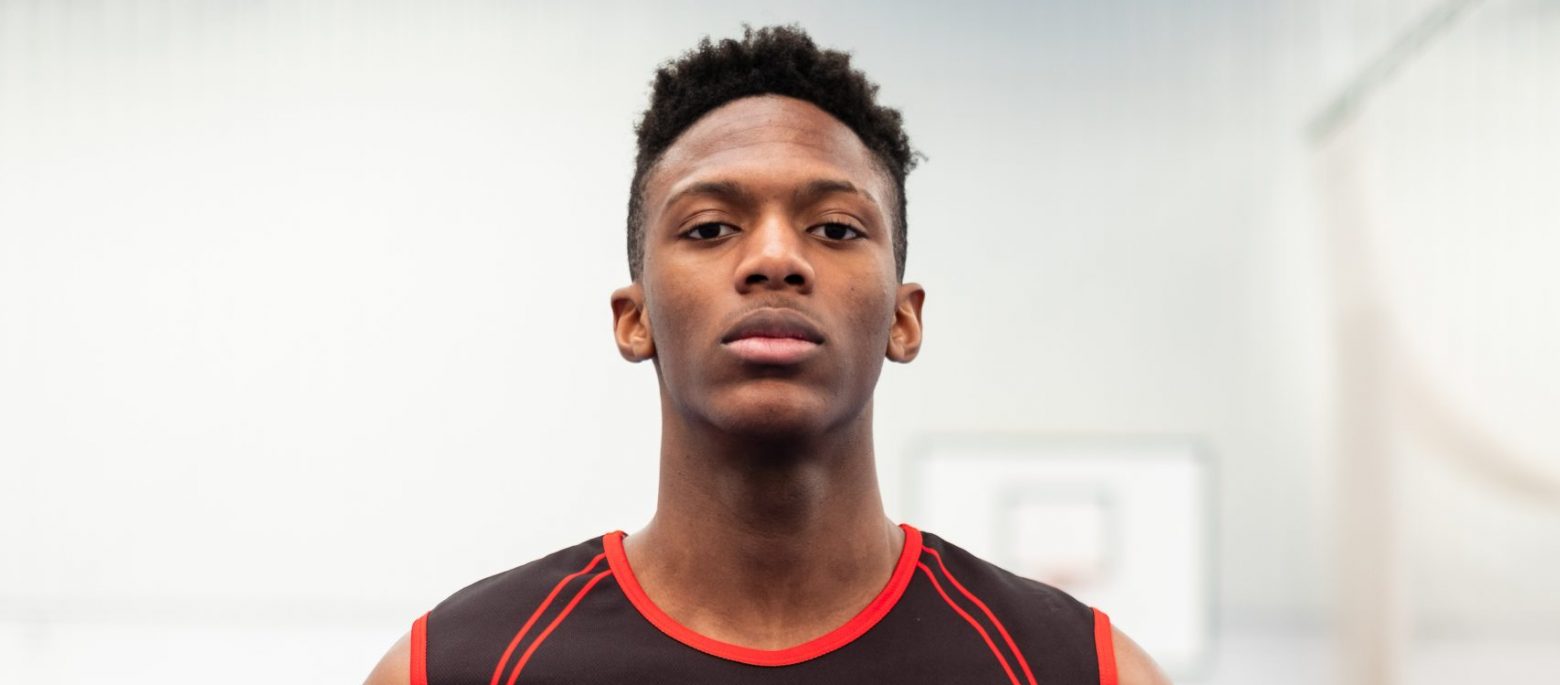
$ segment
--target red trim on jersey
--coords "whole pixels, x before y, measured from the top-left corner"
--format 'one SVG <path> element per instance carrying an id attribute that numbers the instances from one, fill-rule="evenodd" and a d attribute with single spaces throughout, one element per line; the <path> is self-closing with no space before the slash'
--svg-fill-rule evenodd
<path id="1" fill-rule="evenodd" d="M 523 669 L 534 653 L 543 642 L 596 584 L 605 576 L 613 572 L 609 569 L 600 572 L 595 575 L 577 592 L 573 598 L 537 637 L 525 652 L 517 664 L 508 681 L 508 685 L 513 685 Z"/>
<path id="2" fill-rule="evenodd" d="M 428 614 L 426 613 L 414 621 L 410 635 L 410 685 L 428 685 L 426 661 L 426 643 Z"/>
<path id="3" fill-rule="evenodd" d="M 951 608 L 977 631 L 996 657 L 1009 678 L 1012 685 L 1019 685 L 1019 682 L 1010 665 L 988 633 L 978 622 L 954 602 L 934 576 L 929 567 L 922 563 L 918 563 L 918 565 L 932 583 L 937 592 Z"/>
<path id="4" fill-rule="evenodd" d="M 665 634 L 695 649 L 720 658 L 756 666 L 786 666 L 806 661 L 839 649 L 866 632 L 879 622 L 900 599 L 912 578 L 922 547 L 920 531 L 907 524 L 900 524 L 905 534 L 902 552 L 888 583 L 869 604 L 845 624 L 822 636 L 796 646 L 777 650 L 768 650 L 745 647 L 706 637 L 680 624 L 654 604 L 637 581 L 623 551 L 621 531 L 614 531 L 603 538 L 609 565 L 625 595 L 642 616 Z"/>
<path id="5" fill-rule="evenodd" d="M 1116 661 L 1114 651 L 1112 631 L 1108 616 L 1103 612 L 1097 609 L 1091 609 L 1094 615 L 1094 633 L 1099 666 L 1100 680 L 1101 685 L 1118 685 Z"/>
<path id="6" fill-rule="evenodd" d="M 505 667 L 516 648 L 541 615 L 566 585 L 576 578 L 589 572 L 606 556 L 602 553 L 595 556 L 585 567 L 574 573 L 568 575 L 558 582 L 553 589 L 537 607 L 523 626 L 512 639 L 495 667 L 491 681 L 491 685 L 498 685 Z"/>
<path id="7" fill-rule="evenodd" d="M 995 626 L 997 630 L 1015 656 L 1027 680 L 1030 685 L 1038 685 L 1027 662 L 1004 626 L 984 602 L 971 592 L 952 575 L 944 564 L 940 554 L 934 549 L 926 547 L 926 551 L 935 558 L 942 573 L 953 585 L 957 590 L 977 606 Z"/>

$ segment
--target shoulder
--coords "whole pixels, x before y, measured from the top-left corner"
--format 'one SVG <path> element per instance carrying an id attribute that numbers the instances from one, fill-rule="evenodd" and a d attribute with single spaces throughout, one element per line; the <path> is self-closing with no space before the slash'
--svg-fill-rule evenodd
<path id="1" fill-rule="evenodd" d="M 1096 612 L 1059 588 L 1012 573 L 930 533 L 922 533 L 920 569 L 933 593 L 992 645 L 993 652 L 1010 655 L 1012 669 L 1028 682 L 1084 682 L 1099 678 L 1102 651 L 1097 647 Z"/>
<path id="2" fill-rule="evenodd" d="M 1124 685 L 1168 685 L 1169 681 L 1146 652 L 1110 622 L 1107 616 L 1054 586 L 1014 574 L 933 534 L 922 532 L 923 562 L 932 578 L 951 586 L 946 592 L 964 594 L 992 613 L 992 620 L 1004 625 L 1016 639 L 1048 654 L 1050 658 L 1075 662 L 1070 667 L 1100 672 L 1102 682 Z"/>
<path id="3" fill-rule="evenodd" d="M 386 653 L 371 672 L 365 681 L 363 685 L 410 685 L 411 636 L 408 632 L 399 639 Z"/>
<path id="4" fill-rule="evenodd" d="M 594 569 L 598 571 L 606 568 L 602 537 L 598 536 L 472 583 L 454 592 L 413 624 L 413 628 L 390 648 L 370 674 L 364 685 L 411 685 L 414 675 L 425 675 L 435 664 L 460 663 L 468 651 L 491 643 L 494 636 L 512 632 L 511 618 L 519 612 L 527 614 L 565 581 Z"/>
<path id="5" fill-rule="evenodd" d="M 1112 641 L 1114 645 L 1114 655 L 1119 685 L 1170 685 L 1170 680 L 1146 652 L 1118 628 L 1112 626 Z"/>
<path id="6" fill-rule="evenodd" d="M 602 536 L 597 536 L 502 572 L 494 574 L 470 584 L 450 595 L 433 609 L 429 618 L 429 630 L 446 630 L 453 624 L 493 615 L 496 610 L 506 616 L 515 608 L 546 596 L 564 577 L 607 568 Z"/>
<path id="7" fill-rule="evenodd" d="M 1015 619 L 1065 625 L 1069 629 L 1084 627 L 1092 631 L 1094 619 L 1093 610 L 1064 591 L 1048 584 L 1014 574 L 963 549 L 934 534 L 922 531 L 922 562 L 928 566 L 933 578 L 954 586 L 947 591 L 971 594 L 989 604 L 992 610 L 1004 609 Z"/>

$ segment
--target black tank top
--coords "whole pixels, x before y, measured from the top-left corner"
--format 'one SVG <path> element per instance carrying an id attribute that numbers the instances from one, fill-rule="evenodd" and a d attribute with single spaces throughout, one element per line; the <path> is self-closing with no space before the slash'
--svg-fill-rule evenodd
<path id="1" fill-rule="evenodd" d="M 972 683 L 1027 685 L 1117 684 L 1109 618 L 1054 587 L 1012 574 L 932 535 L 903 524 L 904 548 L 886 588 L 847 624 L 804 644 L 780 650 L 751 649 L 707 638 L 682 626 L 652 603 L 637 583 L 623 553 L 621 530 L 609 533 L 480 581 L 458 591 L 414 622 L 411 634 L 411 681 L 413 685 L 665 684 Z"/>

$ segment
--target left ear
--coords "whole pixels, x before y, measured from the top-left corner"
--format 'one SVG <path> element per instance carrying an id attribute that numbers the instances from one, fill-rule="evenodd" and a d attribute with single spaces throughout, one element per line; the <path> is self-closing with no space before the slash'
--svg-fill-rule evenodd
<path id="1" fill-rule="evenodd" d="M 898 286 L 894 318 L 890 332 L 886 355 L 889 360 L 900 363 L 908 363 L 916 357 L 920 349 L 922 338 L 922 327 L 921 314 L 925 293 L 922 287 L 915 283 L 905 283 Z"/>

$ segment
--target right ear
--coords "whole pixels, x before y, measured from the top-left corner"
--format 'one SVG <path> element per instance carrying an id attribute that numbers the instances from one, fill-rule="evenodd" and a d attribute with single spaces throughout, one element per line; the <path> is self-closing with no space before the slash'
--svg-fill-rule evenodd
<path id="1" fill-rule="evenodd" d="M 654 357 L 655 353 L 650 321 L 644 303 L 643 289 L 638 281 L 613 291 L 611 298 L 611 305 L 613 313 L 614 336 L 621 355 L 628 361 L 637 363 Z"/>

